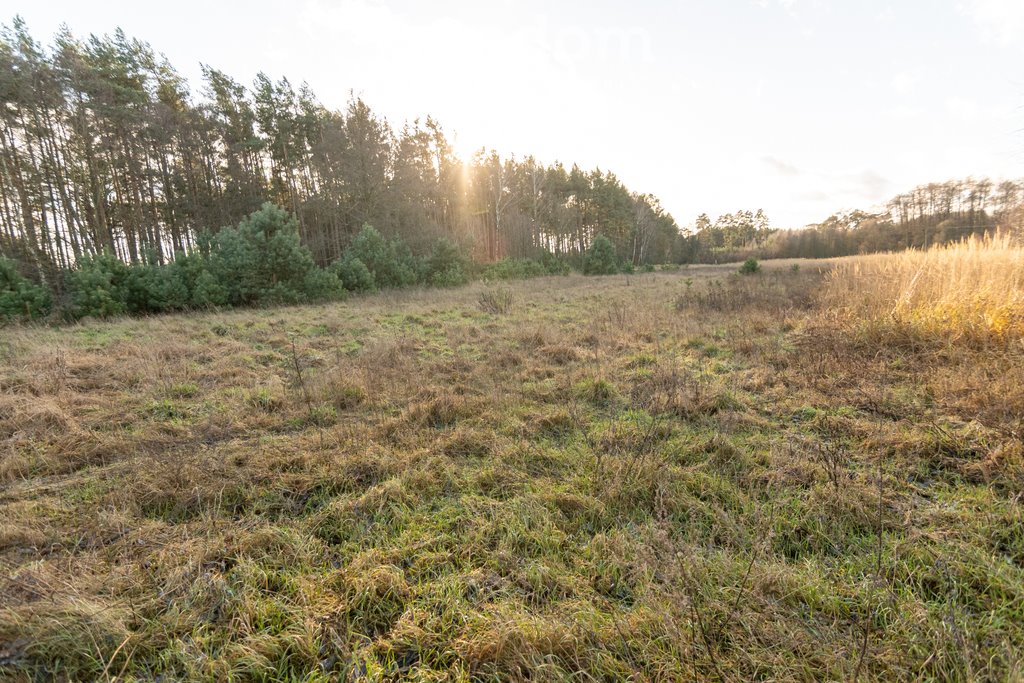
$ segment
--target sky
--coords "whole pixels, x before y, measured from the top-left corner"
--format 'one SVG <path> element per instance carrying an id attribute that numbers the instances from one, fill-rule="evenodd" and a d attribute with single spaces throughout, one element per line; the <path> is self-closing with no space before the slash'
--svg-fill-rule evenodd
<path id="1" fill-rule="evenodd" d="M 353 93 L 396 126 L 429 115 L 440 121 L 464 157 L 482 146 L 509 155 L 612 171 L 632 190 L 655 194 L 683 226 L 699 215 L 763 208 L 775 227 L 800 227 L 845 209 L 877 207 L 891 196 L 922 183 L 971 176 L 1024 178 L 1024 0 L 652 0 L 610 1 L 324 0 L 224 2 L 181 0 L 173 3 L 0 0 L 0 22 L 20 13 L 37 39 L 47 44 L 63 23 L 81 38 L 121 28 L 165 54 L 199 92 L 200 63 L 209 64 L 248 84 L 259 71 L 299 83 L 306 80 L 328 108 L 343 109 Z"/>

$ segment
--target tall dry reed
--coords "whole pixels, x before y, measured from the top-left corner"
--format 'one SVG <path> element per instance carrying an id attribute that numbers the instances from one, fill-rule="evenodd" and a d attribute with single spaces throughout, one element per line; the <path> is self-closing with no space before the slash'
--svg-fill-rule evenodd
<path id="1" fill-rule="evenodd" d="M 917 338 L 975 345 L 1016 345 L 1024 343 L 1024 248 L 1003 234 L 981 238 L 975 237 L 956 243 L 900 253 L 868 255 L 840 262 L 831 273 L 823 293 L 825 302 L 839 315 L 866 325 L 871 329 L 904 332 Z"/>

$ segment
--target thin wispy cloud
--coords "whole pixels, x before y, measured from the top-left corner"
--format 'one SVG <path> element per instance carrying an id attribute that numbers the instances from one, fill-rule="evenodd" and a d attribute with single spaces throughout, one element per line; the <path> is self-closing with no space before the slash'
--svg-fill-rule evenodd
<path id="1" fill-rule="evenodd" d="M 1024 3 L 1020 0 L 967 0 L 958 6 L 960 11 L 973 19 L 976 25 L 980 28 L 987 39 L 993 40 L 1002 45 L 1021 44 L 1024 40 Z"/>
<path id="2" fill-rule="evenodd" d="M 800 171 L 795 165 L 769 155 L 762 158 L 762 160 L 766 165 L 777 173 L 784 176 L 796 176 L 800 175 Z"/>

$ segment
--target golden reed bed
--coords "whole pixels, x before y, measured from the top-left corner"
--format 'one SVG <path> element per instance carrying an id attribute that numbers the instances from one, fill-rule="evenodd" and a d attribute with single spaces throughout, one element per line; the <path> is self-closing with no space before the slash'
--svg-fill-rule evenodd
<path id="1" fill-rule="evenodd" d="M 910 250 L 900 253 L 868 255 L 839 262 L 830 276 L 825 291 L 825 298 L 838 314 L 856 318 L 874 328 L 897 329 L 919 336 L 986 346 L 1001 345 L 1017 346 L 1024 340 L 1024 247 L 1006 234 L 971 239 L 925 250 Z"/>

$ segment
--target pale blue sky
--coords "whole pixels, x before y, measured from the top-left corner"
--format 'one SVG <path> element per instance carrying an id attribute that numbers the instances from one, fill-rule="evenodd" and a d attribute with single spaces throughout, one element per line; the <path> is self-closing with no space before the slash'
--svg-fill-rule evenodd
<path id="1" fill-rule="evenodd" d="M 764 208 L 776 226 L 797 227 L 843 208 L 868 207 L 918 183 L 971 175 L 1024 177 L 1024 0 L 724 0 L 601 2 L 508 1 L 316 0 L 234 3 L 186 0 L 170 3 L 0 0 L 2 21 L 21 13 L 36 36 L 47 43 L 62 22 L 82 37 L 120 27 L 164 53 L 198 86 L 199 62 L 206 62 L 249 84 L 257 71 L 309 83 L 328 107 L 342 108 L 351 89 L 399 128 L 403 121 L 428 114 L 438 118 L 465 151 L 484 145 L 505 153 L 613 170 L 633 189 L 655 193 L 683 225 L 700 213 Z"/>

